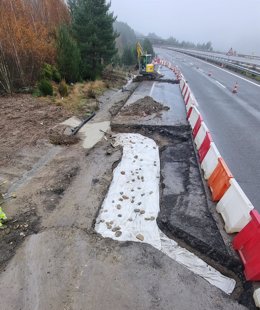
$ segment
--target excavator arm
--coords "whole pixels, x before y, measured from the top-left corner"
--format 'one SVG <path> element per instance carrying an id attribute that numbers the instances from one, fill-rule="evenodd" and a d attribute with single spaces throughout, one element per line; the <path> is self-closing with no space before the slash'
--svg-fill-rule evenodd
<path id="1" fill-rule="evenodd" d="M 138 61 L 140 61 L 142 55 L 143 57 L 144 54 L 143 49 L 140 43 L 141 42 L 137 42 L 136 46 L 138 58 Z"/>

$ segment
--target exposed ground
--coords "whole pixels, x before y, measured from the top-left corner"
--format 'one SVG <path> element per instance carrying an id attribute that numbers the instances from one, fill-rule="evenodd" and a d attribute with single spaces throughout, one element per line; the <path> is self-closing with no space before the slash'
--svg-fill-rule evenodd
<path id="1" fill-rule="evenodd" d="M 170 109 L 170 108 L 156 101 L 152 98 L 148 96 L 145 97 L 138 100 L 134 103 L 124 107 L 121 112 L 121 115 L 126 116 L 142 116 L 144 117 L 150 115 L 155 114 L 159 115 L 160 112 L 164 110 L 166 111 Z"/>
<path id="2" fill-rule="evenodd" d="M 9 139 L 3 146 L 5 164 L 0 165 L 0 179 L 9 181 L 3 187 L 4 191 L 16 192 L 17 198 L 7 201 L 3 208 L 9 219 L 4 230 L 0 231 L 0 289 L 1 308 L 6 309 L 40 310 L 73 309 L 91 310 L 124 309 L 159 309 L 166 310 L 211 309 L 236 310 L 245 308 L 236 302 L 240 298 L 242 281 L 238 279 L 238 286 L 234 295 L 230 298 L 219 290 L 149 245 L 128 242 L 120 243 L 99 237 L 94 230 L 95 221 L 113 176 L 113 170 L 121 158 L 122 150 L 113 146 L 109 135 L 90 150 L 83 150 L 79 143 L 68 146 L 56 146 L 49 143 L 49 129 L 71 115 L 71 110 L 67 111 L 61 106 L 52 105 L 44 100 L 35 99 L 27 95 L 14 98 L 2 98 L 0 102 L 7 107 L 6 113 L 1 117 L 0 125 L 3 130 L 0 142 Z M 138 131 L 153 138 L 160 145 L 163 158 L 172 155 L 173 148 L 184 143 L 183 149 L 178 149 L 181 158 L 174 158 L 176 162 L 183 161 L 183 168 L 186 172 L 196 166 L 194 154 L 189 158 L 187 153 L 191 152 L 190 138 L 184 128 L 179 128 L 172 134 L 167 134 L 161 129 L 128 128 L 124 126 L 123 131 Z M 99 106 L 95 122 L 108 120 L 119 111 L 134 90 L 137 85 L 133 84 L 123 92 L 111 89 L 96 98 Z M 174 224 L 176 214 L 169 214 L 164 205 L 157 223 L 163 222 L 164 215 L 168 216 L 169 225 Z M 20 123 L 7 121 L 14 113 Z M 169 179 L 164 175 L 162 186 L 167 186 Z M 156 109 L 166 109 L 163 105 L 155 103 Z M 51 113 L 46 124 L 43 118 Z M 203 191 L 196 195 L 202 195 L 201 200 L 204 205 Z M 192 185 L 196 187 L 197 174 Z M 23 106 L 30 101 L 29 108 Z M 5 130 L 5 124 L 9 126 L 9 130 Z M 191 196 L 194 188 L 190 186 Z M 179 197 L 184 194 L 180 190 Z M 212 233 L 210 226 L 207 230 Z M 25 133 L 23 127 L 28 129 Z M 138 105 L 140 111 L 140 101 Z"/>
<path id="3" fill-rule="evenodd" d="M 0 97 L 1 116 L 0 123 L 0 143 L 1 147 L 0 158 L 0 169 L 15 162 L 17 156 L 17 152 L 26 147 L 38 147 L 41 140 L 46 139 L 50 128 L 69 117 L 72 113 L 60 107 L 49 103 L 47 99 L 35 98 L 30 95 L 16 95 L 11 97 Z"/>

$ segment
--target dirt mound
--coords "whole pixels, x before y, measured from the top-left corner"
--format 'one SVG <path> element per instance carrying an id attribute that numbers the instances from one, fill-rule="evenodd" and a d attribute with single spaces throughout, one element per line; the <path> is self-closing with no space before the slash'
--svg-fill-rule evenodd
<path id="1" fill-rule="evenodd" d="M 123 108 L 122 112 L 121 110 L 121 115 L 126 116 L 146 116 L 154 114 L 158 114 L 160 112 L 164 110 L 169 110 L 170 108 L 156 101 L 152 98 L 148 96 L 145 97 L 141 99 L 140 99 L 134 103 Z"/>
<path id="2" fill-rule="evenodd" d="M 70 132 L 68 132 L 68 127 L 65 125 L 59 125 L 50 129 L 49 134 L 49 139 L 52 144 L 57 145 L 69 145 L 78 143 L 80 139 L 79 138 L 78 136 L 73 135 L 72 136 Z"/>

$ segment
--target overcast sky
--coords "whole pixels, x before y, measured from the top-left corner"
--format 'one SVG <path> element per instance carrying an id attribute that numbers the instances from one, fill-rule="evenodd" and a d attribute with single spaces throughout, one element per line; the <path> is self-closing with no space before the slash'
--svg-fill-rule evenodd
<path id="1" fill-rule="evenodd" d="M 241 53 L 255 54 L 260 55 L 260 0 L 111 0 L 112 4 L 111 9 L 118 17 L 118 21 L 126 22 L 135 30 L 144 34 L 153 32 L 165 38 L 172 36 L 182 41 L 183 40 L 202 43 L 203 42 L 212 41 L 214 49 L 223 51 L 227 51 L 231 47 Z"/>

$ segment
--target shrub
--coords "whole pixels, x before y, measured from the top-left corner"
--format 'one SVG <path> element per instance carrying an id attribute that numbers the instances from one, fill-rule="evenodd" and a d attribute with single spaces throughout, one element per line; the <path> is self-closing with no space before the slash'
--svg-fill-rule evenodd
<path id="1" fill-rule="evenodd" d="M 57 83 L 60 83 L 61 81 L 61 75 L 59 71 L 58 71 L 56 67 L 53 66 L 52 69 L 52 80 Z"/>
<path id="2" fill-rule="evenodd" d="M 67 97 L 68 95 L 68 87 L 65 81 L 66 80 L 62 80 L 60 84 L 59 85 L 58 90 L 61 96 L 63 97 Z"/>
<path id="3" fill-rule="evenodd" d="M 40 91 L 43 96 L 48 96 L 48 95 L 52 96 L 53 94 L 53 89 L 52 85 L 50 81 L 45 79 L 44 79 L 40 80 L 40 81 L 38 85 L 38 87 Z"/>
<path id="4" fill-rule="evenodd" d="M 52 66 L 49 64 L 45 63 L 42 68 L 40 74 L 41 81 L 42 80 L 52 80 L 53 72 Z"/>
<path id="5" fill-rule="evenodd" d="M 40 97 L 42 95 L 41 92 L 37 86 L 33 91 L 32 94 L 33 97 Z"/>

